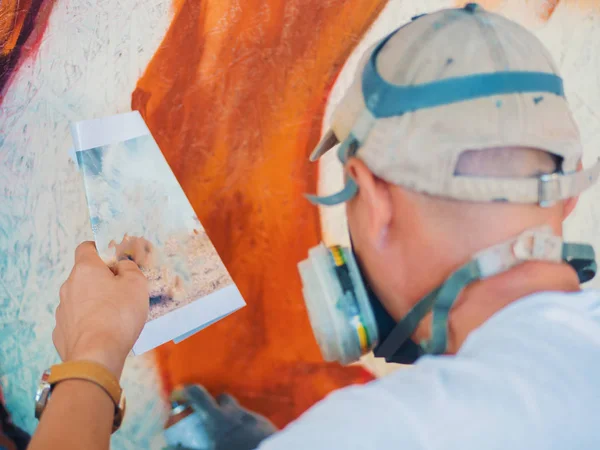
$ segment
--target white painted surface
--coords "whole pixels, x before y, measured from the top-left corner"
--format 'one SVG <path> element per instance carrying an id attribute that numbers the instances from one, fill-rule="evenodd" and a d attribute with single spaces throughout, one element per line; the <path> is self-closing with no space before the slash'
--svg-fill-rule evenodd
<path id="1" fill-rule="evenodd" d="M 57 0 L 39 50 L 35 57 L 25 61 L 10 86 L 0 110 L 0 331 L 0 381 L 4 387 L 8 403 L 17 423 L 32 432 L 37 422 L 33 417 L 33 394 L 42 371 L 58 359 L 51 338 L 59 288 L 72 267 L 74 249 L 79 242 L 92 238 L 81 178 L 68 154 L 71 143 L 69 123 L 129 111 L 132 93 L 136 83 L 161 41 L 172 17 L 170 0 L 107 0 L 103 1 Z M 159 396 L 159 384 L 152 357 L 133 357 L 128 361 L 123 380 L 128 400 L 128 410 L 122 431 L 113 437 L 113 449 L 143 449 L 160 445 L 160 439 L 151 444 L 152 437 L 160 433 L 166 409 Z"/>

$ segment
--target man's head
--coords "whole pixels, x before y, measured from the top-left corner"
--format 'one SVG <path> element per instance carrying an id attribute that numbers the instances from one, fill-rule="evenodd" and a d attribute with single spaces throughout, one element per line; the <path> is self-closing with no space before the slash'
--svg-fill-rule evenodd
<path id="1" fill-rule="evenodd" d="M 315 159 L 339 142 L 338 154 L 345 168 L 346 186 L 341 192 L 328 197 L 310 197 L 314 203 L 328 205 L 345 202 L 354 251 L 362 263 L 363 275 L 389 314 L 398 323 L 425 296 L 445 283 L 448 276 L 472 259 L 476 253 L 540 225 L 549 225 L 556 236 L 562 235 L 561 223 L 574 207 L 578 194 L 597 180 L 600 165 L 581 172 L 581 146 L 579 133 L 568 106 L 555 63 L 538 39 L 519 25 L 471 4 L 462 9 L 450 9 L 417 18 L 368 50 L 361 61 L 355 81 L 336 108 L 331 128 L 310 158 Z"/>
<path id="2" fill-rule="evenodd" d="M 358 192 L 347 204 L 347 216 L 355 253 L 361 261 L 364 272 L 375 292 L 394 319 L 398 320 L 407 314 L 417 301 L 438 286 L 456 269 L 470 260 L 475 253 L 517 235 L 530 228 L 546 224 L 551 226 L 556 235 L 562 235 L 562 221 L 575 207 L 576 197 L 561 201 L 548 208 L 527 204 L 468 202 L 423 194 L 385 181 L 377 176 L 359 158 L 351 158 L 346 165 L 346 170 L 358 186 Z M 514 177 L 532 177 L 556 172 L 557 161 L 555 157 L 541 150 L 526 148 L 496 148 L 477 152 L 468 151 L 460 158 L 455 172 L 463 176 Z"/>

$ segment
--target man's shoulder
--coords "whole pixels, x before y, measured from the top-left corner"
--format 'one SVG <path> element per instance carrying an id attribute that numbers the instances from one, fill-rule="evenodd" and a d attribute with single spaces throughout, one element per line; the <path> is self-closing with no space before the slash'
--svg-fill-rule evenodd
<path id="1" fill-rule="evenodd" d="M 568 345 L 573 343 L 573 339 L 578 340 L 582 338 L 594 341 L 596 336 L 600 339 L 600 290 L 586 290 L 572 293 L 560 292 L 540 292 L 521 298 L 499 311 L 480 327 L 472 332 L 461 350 L 461 354 L 474 347 L 485 345 L 489 352 L 489 345 L 505 347 L 517 337 L 527 341 L 548 340 L 548 330 L 552 330 L 553 340 L 560 341 Z"/>
<path id="2" fill-rule="evenodd" d="M 586 427 L 593 426 L 590 416 L 597 415 L 597 400 L 600 396 L 600 384 L 596 375 L 600 372 L 600 291 L 590 290 L 577 293 L 544 292 L 523 298 L 501 311 L 472 333 L 456 356 L 436 356 L 420 358 L 413 369 L 401 370 L 380 381 L 381 385 L 377 389 L 383 389 L 405 405 L 410 402 L 414 419 L 444 425 L 444 432 L 439 435 L 447 439 L 461 435 L 461 424 L 475 424 L 480 433 L 471 439 L 485 447 L 483 436 L 493 436 L 506 442 L 504 448 L 526 448 L 523 443 L 528 442 L 536 448 L 569 448 L 569 442 L 591 439 L 600 440 L 600 432 L 592 432 Z M 432 448 L 444 448 L 442 441 L 433 443 Z M 503 431 L 511 430 L 512 438 L 502 436 Z"/>
<path id="3" fill-rule="evenodd" d="M 498 312 L 495 316 L 507 316 L 511 314 L 516 314 L 520 315 L 524 312 L 531 313 L 535 313 L 549 309 L 554 309 L 559 308 L 574 312 L 600 315 L 600 290 L 594 289 L 588 289 L 575 292 L 565 292 L 545 291 L 532 294 L 522 298 L 512 303 Z"/>
<path id="4" fill-rule="evenodd" d="M 444 424 L 441 436 L 448 439 L 461 435 L 461 428 L 467 423 L 476 424 L 481 433 L 471 438 L 485 447 L 485 436 L 495 436 L 511 429 L 513 434 L 501 448 L 525 448 L 519 443 L 530 442 L 536 448 L 568 448 L 569 439 L 575 438 L 577 431 L 582 439 L 592 437 L 600 441 L 600 432 L 591 432 L 584 426 L 593 426 L 588 417 L 597 415 L 597 400 L 600 396 L 600 384 L 596 375 L 600 372 L 600 290 L 588 290 L 575 293 L 545 292 L 525 297 L 496 314 L 470 336 L 456 356 L 427 356 L 420 359 L 412 368 L 402 369 L 374 383 L 370 388 L 371 394 L 380 397 L 387 395 L 409 410 L 411 418 L 418 423 Z M 445 448 L 442 441 L 433 443 L 432 448 Z M 547 439 L 547 447 L 538 444 Z"/>
<path id="5" fill-rule="evenodd" d="M 472 333 L 456 356 L 425 356 L 412 367 L 399 369 L 391 374 L 366 385 L 347 388 L 336 392 L 310 410 L 298 421 L 266 442 L 260 449 L 341 448 L 380 448 L 443 449 L 488 448 L 492 441 L 495 448 L 529 449 L 534 448 L 560 449 L 567 448 L 593 448 L 590 443 L 600 441 L 600 433 L 595 425 L 600 387 L 596 377 L 600 370 L 600 291 L 586 291 L 572 294 L 545 292 L 526 297 L 499 312 L 478 329 Z"/>
<path id="6" fill-rule="evenodd" d="M 505 370 L 549 371 L 553 371 L 558 365 L 566 364 L 583 369 L 582 365 L 593 364 L 595 370 L 600 370 L 600 290 L 587 290 L 574 293 L 554 292 L 541 292 L 523 298 L 502 309 L 469 335 L 457 355 L 456 360 L 469 359 L 484 362 L 489 366 L 497 367 L 500 363 Z"/>

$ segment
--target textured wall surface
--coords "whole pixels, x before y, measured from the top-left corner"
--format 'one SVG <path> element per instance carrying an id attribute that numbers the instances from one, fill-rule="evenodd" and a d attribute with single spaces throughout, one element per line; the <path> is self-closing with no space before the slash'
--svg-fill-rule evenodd
<path id="1" fill-rule="evenodd" d="M 340 35 L 329 33 L 318 17 L 309 15 L 314 30 L 327 38 L 316 42 L 309 34 L 295 33 L 279 36 L 290 46 L 277 47 L 274 42 L 277 21 L 290 20 L 290 30 L 302 30 L 297 2 L 288 1 L 288 8 L 266 10 L 266 2 L 242 8 L 242 2 L 219 2 L 234 8 L 207 19 L 202 10 L 195 10 L 196 23 L 178 19 L 189 28 L 170 30 L 190 34 L 177 37 L 179 46 L 167 47 L 167 30 L 173 19 L 170 1 L 148 0 L 101 1 L 55 0 L 44 34 L 37 35 L 17 65 L 0 101 L 0 379 L 17 422 L 31 430 L 35 425 L 32 396 L 41 371 L 57 359 L 50 339 L 59 287 L 69 273 L 76 244 L 91 237 L 80 177 L 66 154 L 71 142 L 67 125 L 72 121 L 128 111 L 137 82 L 164 38 L 164 44 L 156 55 L 172 55 L 175 67 L 150 65 L 134 97 L 133 105 L 143 109 L 152 129 L 225 260 L 238 275 L 250 305 L 243 315 L 235 315 L 184 344 L 162 348 L 159 360 L 168 384 L 186 381 L 208 381 L 216 391 L 231 385 L 236 389 L 253 388 L 245 399 L 260 407 L 286 410 L 283 422 L 311 402 L 301 389 L 290 390 L 289 379 L 312 379 L 317 388 L 308 395 L 313 400 L 343 382 L 357 381 L 356 372 L 339 371 L 340 377 L 319 376 L 316 350 L 309 340 L 292 342 L 290 356 L 309 355 L 310 363 L 282 373 L 289 381 L 274 384 L 270 393 L 256 380 L 268 380 L 293 361 L 269 359 L 263 368 L 248 364 L 262 352 L 250 355 L 230 349 L 232 366 L 218 359 L 221 372 L 208 370 L 214 353 L 204 351 L 216 335 L 221 339 L 227 330 L 242 340 L 255 340 L 258 347 L 286 356 L 286 334 L 306 327 L 305 319 L 289 313 L 281 320 L 280 298 L 299 300 L 298 281 L 292 267 L 319 238 L 318 218 L 298 196 L 317 182 L 316 169 L 301 161 L 317 137 L 326 89 L 344 59 L 334 59 L 330 47 L 337 46 L 339 56 L 351 51 L 377 2 L 356 1 L 357 8 L 344 9 L 339 1 L 319 2 Z M 584 165 L 600 157 L 600 8 L 596 0 L 485 0 L 480 3 L 530 27 L 547 44 L 561 68 L 586 149 Z M 147 448 L 160 430 L 164 409 L 159 397 L 160 383 L 151 358 L 130 359 L 123 381 L 129 397 L 129 415 L 113 446 L 116 450 Z M 351 81 L 358 58 L 367 46 L 414 15 L 458 4 L 450 0 L 391 0 L 341 71 L 324 113 L 327 124 L 333 105 Z M 591 241 L 600 252 L 600 213 L 594 205 L 600 198 L 600 186 L 585 194 L 565 229 L 568 238 Z M 343 208 L 334 208 L 321 215 L 322 236 L 328 243 L 345 241 Z M 341 181 L 341 169 L 329 156 L 322 164 L 318 180 L 320 192 L 336 191 Z M 237 204 L 239 209 L 224 219 L 203 189 Z M 213 44 L 221 38 L 222 54 L 206 52 L 192 44 L 208 33 Z M 266 282 L 262 272 L 276 266 L 280 279 Z M 276 47 L 288 53 L 287 65 L 278 67 Z M 197 128 L 210 132 L 211 149 L 196 134 Z M 268 323 L 270 334 L 255 336 L 251 330 Z M 281 206 L 281 211 L 258 200 L 262 195 Z M 389 369 L 367 359 L 366 363 L 381 373 Z M 175 10 L 201 4 L 179 0 Z M 236 261 L 235 246 L 251 250 Z M 231 169 L 235 175 L 219 180 L 214 176 Z M 194 59 L 178 58 L 177 52 L 189 51 Z M 0 23 L 0 44 L 9 40 Z M 271 52 L 252 50 L 264 43 Z M 229 144 L 244 151 L 227 153 Z M 247 272 L 255 263 L 262 271 Z M 256 236 L 248 236 L 248 230 L 261 230 Z M 219 67 L 219 57 L 231 58 Z M 22 1 L 20 5 L 36 5 L 35 1 Z M 188 372 L 189 354 L 195 358 Z M 248 88 L 252 82 L 261 95 Z M 273 28 L 258 25 L 268 20 Z M 236 329 L 239 320 L 247 331 Z M 589 285 L 600 287 L 600 278 Z M 267 293 L 270 304 L 261 303 Z M 188 70 L 190 64 L 203 70 Z M 16 2 L 0 2 L 3 7 Z M 338 65 L 328 72 L 328 64 Z"/>
<path id="2" fill-rule="evenodd" d="M 17 423 L 32 431 L 37 422 L 33 417 L 33 395 L 42 371 L 57 360 L 51 337 L 59 288 L 71 269 L 74 249 L 80 241 L 92 238 L 81 179 L 67 153 L 71 145 L 69 122 L 129 111 L 132 90 L 163 36 L 172 16 L 170 1 L 101 1 L 60 0 L 55 3 L 45 31 L 34 54 L 25 54 L 19 62 L 0 104 L 0 380 L 5 390 L 8 405 Z M 160 381 L 155 371 L 154 359 L 150 357 L 130 359 L 123 381 L 128 395 L 128 413 L 123 430 L 114 437 L 115 449 L 135 449 L 150 448 L 150 438 L 161 430 L 164 407 L 159 397 Z"/>

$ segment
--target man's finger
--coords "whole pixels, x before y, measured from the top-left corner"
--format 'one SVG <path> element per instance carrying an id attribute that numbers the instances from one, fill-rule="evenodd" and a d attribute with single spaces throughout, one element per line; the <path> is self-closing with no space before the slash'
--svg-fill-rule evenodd
<path id="1" fill-rule="evenodd" d="M 113 267 L 113 271 L 115 275 L 128 276 L 133 275 L 137 275 L 144 276 L 137 264 L 131 260 L 126 259 L 120 261 Z"/>
<path id="2" fill-rule="evenodd" d="M 96 249 L 95 243 L 91 241 L 86 241 L 78 246 L 75 252 L 75 263 L 70 276 L 71 277 L 75 271 L 84 267 L 100 271 L 99 274 L 103 271 L 110 273 L 112 273 L 110 268 L 108 266 L 100 257 Z"/>
<path id="3" fill-rule="evenodd" d="M 93 241 L 85 241 L 78 246 L 75 251 L 75 263 L 79 263 L 84 261 L 88 262 L 92 262 L 96 261 L 104 264 L 97 252 L 95 244 Z"/>

